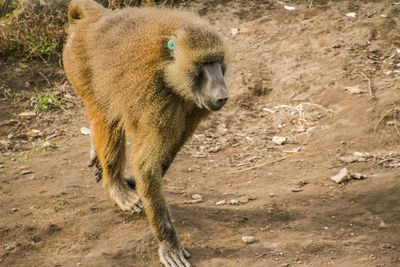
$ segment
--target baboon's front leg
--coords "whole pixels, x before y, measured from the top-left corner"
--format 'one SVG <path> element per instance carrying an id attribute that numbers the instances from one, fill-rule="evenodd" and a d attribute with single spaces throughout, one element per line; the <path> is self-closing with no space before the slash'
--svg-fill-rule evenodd
<path id="1" fill-rule="evenodd" d="M 168 141 L 163 142 L 162 138 L 154 137 L 147 137 L 145 138 L 136 138 L 132 151 L 133 163 L 132 165 L 134 174 L 136 178 L 136 185 L 138 192 L 142 199 L 144 207 L 149 223 L 152 228 L 159 243 L 159 252 L 160 260 L 166 267 L 189 267 L 190 263 L 185 258 L 191 256 L 180 244 L 170 218 L 163 193 L 162 184 L 162 177 L 172 161 L 178 149 L 176 144 L 168 144 Z"/>

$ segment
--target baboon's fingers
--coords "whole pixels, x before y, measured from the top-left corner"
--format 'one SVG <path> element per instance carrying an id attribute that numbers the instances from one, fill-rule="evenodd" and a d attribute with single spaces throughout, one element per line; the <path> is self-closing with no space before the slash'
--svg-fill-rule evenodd
<path id="1" fill-rule="evenodd" d="M 93 158 L 90 158 L 88 162 L 87 161 L 87 165 L 88 167 L 92 167 L 96 164 L 97 158 L 97 157 Z"/>
<path id="2" fill-rule="evenodd" d="M 95 176 L 97 184 L 98 183 L 102 180 L 102 175 L 100 173 L 96 172 Z"/>
<path id="3" fill-rule="evenodd" d="M 183 252 L 185 257 L 188 258 L 192 257 L 191 256 L 189 252 L 183 247 L 182 248 Z"/>
<path id="4" fill-rule="evenodd" d="M 96 178 L 96 182 L 99 183 L 102 179 L 103 172 L 102 168 L 97 160 L 96 160 L 95 164 L 96 168 L 95 176 Z"/>
<path id="5" fill-rule="evenodd" d="M 182 247 L 183 248 L 173 249 L 166 247 L 168 246 L 161 245 L 160 248 L 159 253 L 161 263 L 166 267 L 191 267 L 190 263 L 186 260 L 185 256 L 186 252 L 188 255 L 188 252 Z"/>

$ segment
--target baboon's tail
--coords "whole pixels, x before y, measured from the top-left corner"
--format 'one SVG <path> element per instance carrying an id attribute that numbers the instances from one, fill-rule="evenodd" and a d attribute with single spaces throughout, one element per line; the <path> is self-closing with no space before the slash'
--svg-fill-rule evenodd
<path id="1" fill-rule="evenodd" d="M 98 17 L 102 14 L 107 11 L 107 9 L 103 7 L 103 6 L 92 0 L 72 0 L 69 5 L 68 14 L 68 22 L 70 23 L 76 20 L 82 19 L 90 17 Z"/>

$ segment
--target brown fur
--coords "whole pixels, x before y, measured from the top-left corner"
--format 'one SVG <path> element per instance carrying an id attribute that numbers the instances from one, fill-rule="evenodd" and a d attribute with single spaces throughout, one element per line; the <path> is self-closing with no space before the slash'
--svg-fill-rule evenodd
<path id="1" fill-rule="evenodd" d="M 143 202 L 147 217 L 161 245 L 160 251 L 169 249 L 182 251 L 171 223 L 161 187 L 163 176 L 182 146 L 193 133 L 200 121 L 208 115 L 209 111 L 196 105 L 191 89 L 194 85 L 194 78 L 197 74 L 197 64 L 215 61 L 220 61 L 226 66 L 227 62 L 226 48 L 222 39 L 215 33 L 198 17 L 190 13 L 176 10 L 149 8 L 138 8 L 111 11 L 90 0 L 72 0 L 68 14 L 70 23 L 68 39 L 63 54 L 64 67 L 68 78 L 78 95 L 83 99 L 93 131 L 97 156 L 103 171 L 103 182 L 113 200 L 124 210 L 140 211 L 141 205 L 138 195 L 124 183 L 122 177 L 125 164 L 125 137 L 127 133 L 133 135 L 134 139 L 132 149 L 132 170 L 136 180 L 136 188 Z M 174 55 L 167 48 L 167 41 L 174 39 L 177 48 Z"/>

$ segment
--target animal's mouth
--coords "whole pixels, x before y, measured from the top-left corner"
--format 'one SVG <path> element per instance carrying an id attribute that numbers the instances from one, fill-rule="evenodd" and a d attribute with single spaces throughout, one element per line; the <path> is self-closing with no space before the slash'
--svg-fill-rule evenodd
<path id="1" fill-rule="evenodd" d="M 215 101 L 207 101 L 205 104 L 205 106 L 208 110 L 213 111 L 217 111 L 221 109 L 226 103 L 228 99 L 229 98 L 222 98 Z"/>

